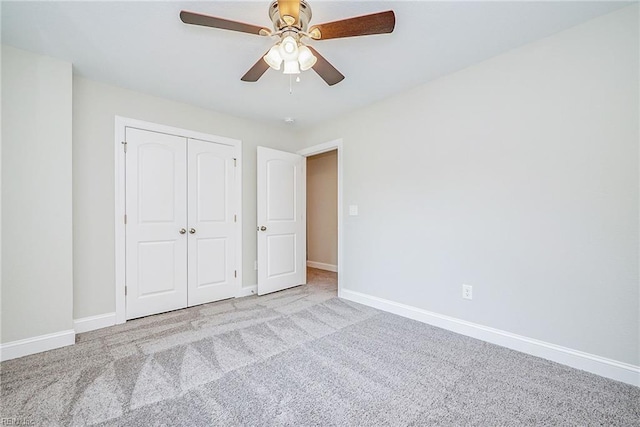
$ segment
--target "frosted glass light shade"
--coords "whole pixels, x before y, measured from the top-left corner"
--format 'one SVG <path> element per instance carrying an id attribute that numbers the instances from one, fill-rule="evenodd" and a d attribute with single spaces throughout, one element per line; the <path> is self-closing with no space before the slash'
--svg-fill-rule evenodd
<path id="1" fill-rule="evenodd" d="M 317 61 L 317 59 L 310 50 L 307 46 L 301 45 L 299 49 L 298 61 L 300 65 L 300 69 L 304 72 L 314 66 Z"/>
<path id="2" fill-rule="evenodd" d="M 280 70 L 283 59 L 279 52 L 279 45 L 274 45 L 269 51 L 263 58 L 268 65 L 272 68 L 276 70 Z"/>
<path id="3" fill-rule="evenodd" d="M 287 36 L 283 38 L 279 48 L 279 53 L 282 58 L 285 62 L 290 61 L 297 60 L 298 56 L 298 44 L 296 40 L 291 36 Z"/>
<path id="4" fill-rule="evenodd" d="M 300 70 L 298 61 L 296 60 L 292 60 L 290 61 L 285 61 L 284 64 L 284 69 L 283 74 L 300 74 Z"/>

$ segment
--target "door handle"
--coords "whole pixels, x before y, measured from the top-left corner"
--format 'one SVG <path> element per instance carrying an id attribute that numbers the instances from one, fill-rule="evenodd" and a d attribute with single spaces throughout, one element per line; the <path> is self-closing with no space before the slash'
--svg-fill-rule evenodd
<path id="1" fill-rule="evenodd" d="M 195 234 L 196 232 L 197 231 L 193 228 L 190 228 L 189 231 L 190 234 Z"/>
<path id="2" fill-rule="evenodd" d="M 265 231 L 268 229 L 264 226 L 261 226 L 260 229 L 260 231 Z"/>
<path id="3" fill-rule="evenodd" d="M 184 228 L 181 228 L 179 231 L 180 234 L 184 234 L 188 231 Z"/>

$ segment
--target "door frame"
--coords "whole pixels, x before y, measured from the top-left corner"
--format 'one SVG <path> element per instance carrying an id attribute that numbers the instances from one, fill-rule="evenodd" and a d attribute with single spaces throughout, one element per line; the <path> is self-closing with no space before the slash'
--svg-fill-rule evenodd
<path id="1" fill-rule="evenodd" d="M 308 157 L 330 151 L 337 150 L 337 212 L 338 216 L 337 221 L 338 246 L 337 250 L 338 268 L 338 297 L 342 297 L 342 288 L 344 267 L 343 258 L 344 251 L 343 250 L 343 197 L 343 140 L 340 138 L 328 142 L 319 144 L 297 151 L 297 154 Z"/>
<path id="2" fill-rule="evenodd" d="M 115 195 L 114 212 L 115 234 L 115 306 L 116 324 L 126 323 L 126 302 L 125 293 L 126 271 L 126 257 L 125 246 L 126 230 L 124 222 L 126 181 L 125 170 L 125 155 L 124 151 L 125 131 L 127 127 L 178 136 L 231 146 L 235 147 L 236 163 L 236 182 L 237 218 L 235 229 L 237 241 L 235 255 L 235 262 L 237 273 L 237 290 L 236 294 L 240 294 L 242 287 L 242 182 L 242 142 L 235 139 L 178 128 L 119 116 L 115 116 L 115 132 L 114 149 L 115 171 Z"/>

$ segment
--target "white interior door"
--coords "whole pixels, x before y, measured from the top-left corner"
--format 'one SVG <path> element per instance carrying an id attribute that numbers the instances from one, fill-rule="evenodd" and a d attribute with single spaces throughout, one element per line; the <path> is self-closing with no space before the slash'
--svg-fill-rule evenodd
<path id="1" fill-rule="evenodd" d="M 257 195 L 258 294 L 262 295 L 306 283 L 306 218 L 306 179 L 305 172 L 306 158 L 295 154 L 257 146 Z"/>
<path id="2" fill-rule="evenodd" d="M 235 147 L 202 141 L 195 139 L 188 139 L 188 223 L 189 227 L 188 248 L 188 306 L 235 297 L 238 289 L 235 268 L 235 258 L 236 236 L 235 227 L 237 202 L 235 198 L 236 169 L 234 157 Z"/>
<path id="3" fill-rule="evenodd" d="M 127 153 L 126 158 L 126 209 L 127 213 L 126 240 L 126 318 L 129 319 L 185 307 L 187 303 L 187 180 L 186 138 L 131 128 L 126 128 Z"/>

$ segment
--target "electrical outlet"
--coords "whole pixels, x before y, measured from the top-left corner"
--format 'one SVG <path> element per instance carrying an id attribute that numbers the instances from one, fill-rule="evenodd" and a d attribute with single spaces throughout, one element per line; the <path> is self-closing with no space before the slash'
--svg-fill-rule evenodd
<path id="1" fill-rule="evenodd" d="M 462 287 L 462 296 L 465 300 L 466 299 L 472 300 L 473 297 L 472 292 L 472 286 L 470 285 L 463 284 Z"/>

